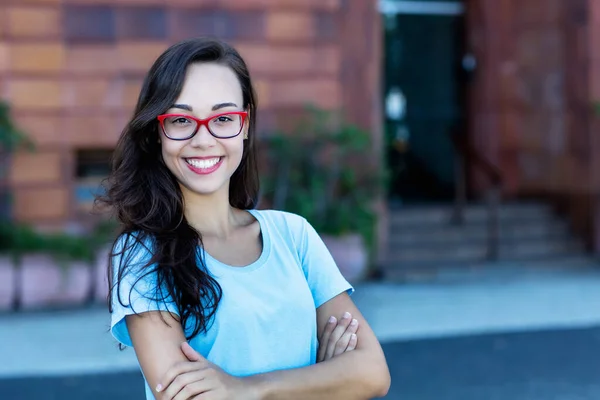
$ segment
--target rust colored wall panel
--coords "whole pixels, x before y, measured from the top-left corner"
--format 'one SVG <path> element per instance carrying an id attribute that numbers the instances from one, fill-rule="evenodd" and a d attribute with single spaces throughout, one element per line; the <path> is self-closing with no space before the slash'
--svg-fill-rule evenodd
<path id="1" fill-rule="evenodd" d="M 121 92 L 121 98 L 119 104 L 118 102 L 119 107 L 123 107 L 125 109 L 133 109 L 137 103 L 141 88 L 142 84 L 142 79 L 135 79 L 131 78 L 124 80 Z"/>
<path id="2" fill-rule="evenodd" d="M 119 70 L 119 63 L 116 61 L 118 56 L 117 47 L 109 45 L 71 45 L 66 48 L 66 72 L 71 75 L 74 74 L 92 76 L 102 74 L 116 74 Z"/>
<path id="3" fill-rule="evenodd" d="M 271 83 L 270 90 L 269 103 L 274 107 L 289 107 L 293 106 L 301 108 L 308 104 L 313 104 L 326 109 L 337 109 L 341 107 L 341 88 L 338 82 L 334 80 L 316 79 L 300 79 L 296 80 L 275 81 Z"/>
<path id="4" fill-rule="evenodd" d="M 71 79 L 64 82 L 62 86 L 63 90 L 63 106 L 67 108 L 71 111 L 87 109 L 97 111 L 103 109 L 119 108 L 122 87 L 120 80 L 113 78 L 102 78 Z"/>
<path id="5" fill-rule="evenodd" d="M 265 19 L 263 10 L 246 10 L 233 12 L 218 8 L 201 8 L 197 9 L 174 9 L 170 21 L 172 28 L 171 38 L 175 41 L 183 40 L 190 37 L 205 36 L 215 36 L 227 40 L 243 39 L 246 40 L 264 40 L 265 35 L 264 31 Z"/>
<path id="6" fill-rule="evenodd" d="M 119 121 L 115 116 L 111 114 L 104 113 L 100 115 L 94 114 L 84 115 L 78 114 L 65 116 L 63 124 L 66 140 L 73 148 L 96 148 L 113 147 L 123 126 L 120 126 Z"/>
<path id="7" fill-rule="evenodd" d="M 62 0 L 62 2 L 67 4 L 94 5 L 116 5 L 121 6 L 125 5 L 144 6 L 162 6 L 175 1 L 173 0 Z M 208 0 L 196 0 L 197 5 L 207 1 Z M 210 0 L 213 1 L 218 1 L 216 0 Z"/>
<path id="8" fill-rule="evenodd" d="M 40 6 L 49 6 L 56 7 L 60 5 L 63 1 L 64 0 L 6 0 L 8 4 L 16 4 L 25 6 L 29 5 Z"/>
<path id="9" fill-rule="evenodd" d="M 145 75 L 153 63 L 164 50 L 168 47 L 168 43 L 164 42 L 148 42 L 126 41 L 120 41 L 116 47 L 116 59 L 113 61 L 117 63 L 119 71 L 125 73 L 135 73 L 141 76 Z"/>
<path id="10" fill-rule="evenodd" d="M 16 219 L 32 223 L 40 223 L 48 221 L 53 221 L 65 219 L 69 216 L 69 207 L 68 207 L 70 195 L 67 189 L 62 186 L 58 185 L 50 188 L 18 188 L 14 190 L 14 215 Z"/>
<path id="11" fill-rule="evenodd" d="M 246 61 L 252 74 L 261 77 L 266 76 L 270 77 L 277 76 L 298 76 L 300 75 L 312 77 L 319 76 L 333 76 L 337 75 L 340 68 L 341 60 L 339 49 L 334 46 L 293 46 L 258 44 L 252 44 L 244 42 L 233 43 Z"/>
<path id="12" fill-rule="evenodd" d="M 0 40 L 0 74 L 3 74 L 7 72 L 10 68 L 10 54 L 9 50 L 10 46 L 7 42 L 1 42 Z"/>
<path id="13" fill-rule="evenodd" d="M 275 41 L 306 41 L 314 38 L 318 32 L 316 30 L 316 20 L 313 14 L 307 11 L 283 11 L 275 10 L 268 13 L 266 19 L 266 35 L 268 40 Z"/>
<path id="14" fill-rule="evenodd" d="M 258 104 L 261 110 L 268 108 L 272 105 L 270 96 L 271 86 L 271 82 L 263 79 L 254 79 L 253 83 L 256 94 Z"/>
<path id="15" fill-rule="evenodd" d="M 35 111 L 60 110 L 61 106 L 61 84 L 59 80 L 49 78 L 41 79 L 31 79 L 23 78 L 19 79 L 13 78 L 8 82 L 9 90 L 9 98 L 14 108 L 23 110 L 28 109 Z"/>
<path id="16" fill-rule="evenodd" d="M 339 9 L 343 0 L 261 0 L 246 0 L 242 1 L 238 0 L 219 0 L 218 4 L 227 9 L 271 9 L 275 8 L 280 9 L 290 9 L 294 10 L 303 9 L 313 9 L 335 11 Z M 374 7 L 376 3 L 371 0 L 358 1 L 353 3 L 367 3 Z"/>
<path id="17" fill-rule="evenodd" d="M 8 7 L 5 12 L 7 34 L 14 38 L 38 38 L 42 39 L 49 38 L 59 38 L 62 33 L 61 15 L 59 9 L 55 8 L 45 7 L 36 8 L 32 7 L 17 7 Z"/>
<path id="18" fill-rule="evenodd" d="M 65 46 L 61 43 L 15 43 L 10 46 L 10 51 L 9 60 L 12 72 L 16 74 L 22 73 L 26 74 L 33 73 L 55 73 L 62 72 L 65 67 Z"/>
<path id="19" fill-rule="evenodd" d="M 10 183 L 15 184 L 50 183 L 58 183 L 62 181 L 62 168 L 61 153 L 54 151 L 39 151 L 37 152 L 23 152 L 14 155 L 12 167 L 10 173 Z"/>
<path id="20" fill-rule="evenodd" d="M 54 146 L 64 144 L 66 140 L 63 125 L 63 118 L 59 114 L 53 113 L 49 115 L 32 112 L 26 112 L 24 113 L 13 113 L 16 125 L 20 127 L 33 140 L 37 147 L 45 148 L 47 146 Z"/>

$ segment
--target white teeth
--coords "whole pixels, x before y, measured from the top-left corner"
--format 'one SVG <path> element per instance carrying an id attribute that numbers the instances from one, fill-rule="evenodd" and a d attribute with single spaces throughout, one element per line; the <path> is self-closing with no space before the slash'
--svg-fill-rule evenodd
<path id="1" fill-rule="evenodd" d="M 206 159 L 186 159 L 186 162 L 191 165 L 197 168 L 205 169 L 210 168 L 217 164 L 219 162 L 220 158 L 221 157 L 216 157 L 218 158 Z"/>

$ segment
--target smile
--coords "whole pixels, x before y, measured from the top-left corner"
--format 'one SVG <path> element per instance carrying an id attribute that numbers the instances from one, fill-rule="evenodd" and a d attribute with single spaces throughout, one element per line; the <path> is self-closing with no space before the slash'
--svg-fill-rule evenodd
<path id="1" fill-rule="evenodd" d="M 218 169 L 222 162 L 223 157 L 214 157 L 212 158 L 199 159 L 195 158 L 188 158 L 184 159 L 190 169 L 194 172 L 198 174 L 206 174 L 211 173 Z"/>

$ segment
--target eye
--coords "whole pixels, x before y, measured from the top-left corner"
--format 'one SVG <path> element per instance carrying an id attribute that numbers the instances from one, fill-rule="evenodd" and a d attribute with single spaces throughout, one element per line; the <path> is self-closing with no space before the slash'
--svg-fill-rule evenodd
<path id="1" fill-rule="evenodd" d="M 233 119 L 228 115 L 223 115 L 216 118 L 215 117 L 215 122 L 222 123 L 233 122 Z"/>
<path id="2" fill-rule="evenodd" d="M 191 123 L 192 122 L 188 119 L 184 117 L 175 117 L 169 120 L 170 123 L 176 125 L 183 125 Z"/>

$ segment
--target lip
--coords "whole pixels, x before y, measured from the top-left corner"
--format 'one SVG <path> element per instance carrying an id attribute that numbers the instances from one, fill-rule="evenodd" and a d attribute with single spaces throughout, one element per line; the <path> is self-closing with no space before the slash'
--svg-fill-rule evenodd
<path id="1" fill-rule="evenodd" d="M 184 160 L 189 159 L 194 159 L 201 160 L 217 158 L 221 158 L 224 156 L 214 155 L 212 156 L 196 156 L 188 157 L 184 157 L 183 156 Z"/>
<path id="2" fill-rule="evenodd" d="M 210 156 L 212 157 L 187 157 L 183 160 L 184 162 L 191 171 L 199 175 L 206 175 L 212 173 L 218 169 L 221 165 L 223 161 L 224 157 L 222 156 L 218 157 L 220 158 L 218 162 L 213 166 L 209 168 L 200 168 L 193 166 L 186 161 L 186 159 L 194 159 L 198 160 L 209 159 L 217 158 L 214 156 Z"/>

